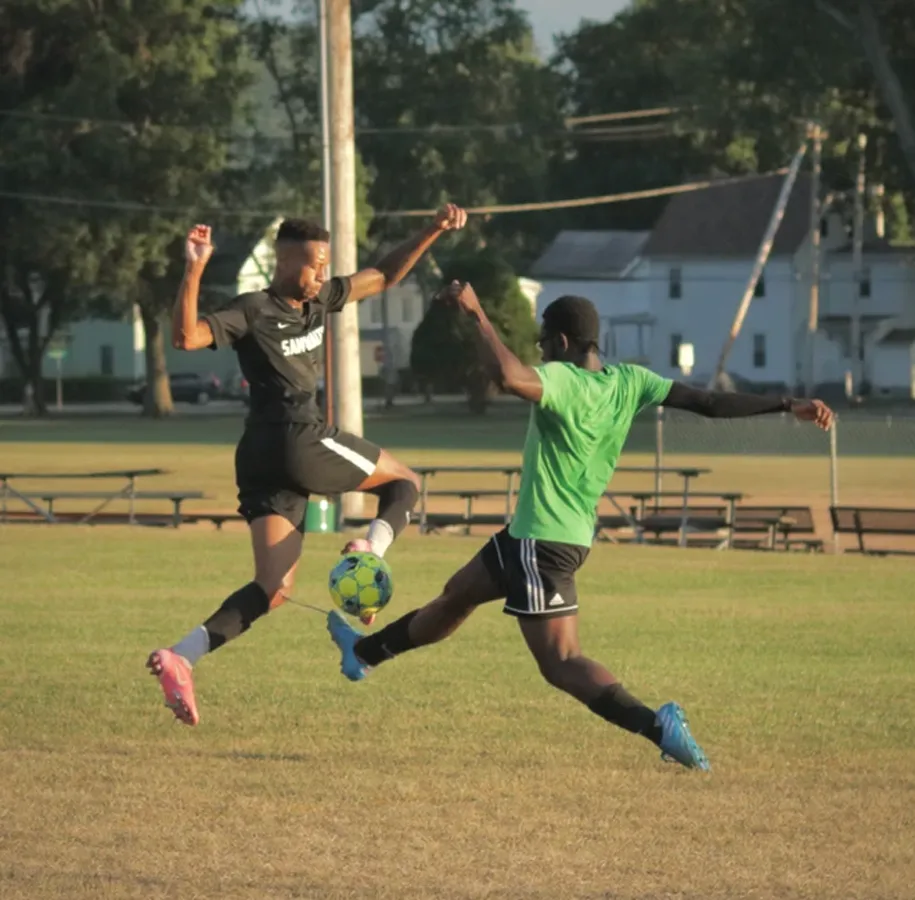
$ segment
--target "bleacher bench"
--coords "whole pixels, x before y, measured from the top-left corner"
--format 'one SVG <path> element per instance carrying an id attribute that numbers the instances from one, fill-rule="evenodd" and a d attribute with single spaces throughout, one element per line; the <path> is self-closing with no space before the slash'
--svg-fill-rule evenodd
<path id="1" fill-rule="evenodd" d="M 463 511 L 439 511 L 431 512 L 423 505 L 413 513 L 411 521 L 419 527 L 420 533 L 432 533 L 451 528 L 459 529 L 469 535 L 473 526 L 490 527 L 503 527 L 511 520 L 508 504 L 504 513 L 483 513 L 475 512 L 473 506 L 476 499 L 499 497 L 509 502 L 507 490 L 483 489 L 480 490 L 435 490 L 427 491 L 426 498 L 456 498 L 464 500 Z M 343 524 L 345 528 L 363 527 L 373 520 L 370 517 L 347 517 Z"/>
<path id="2" fill-rule="evenodd" d="M 786 550 L 797 547 L 809 550 L 823 550 L 823 541 L 810 536 L 815 535 L 816 529 L 812 508 L 805 506 L 760 506 L 738 505 L 735 512 L 734 532 L 742 546 L 742 537 L 749 546 L 763 546 L 767 549 L 773 550 L 780 546 Z M 750 535 L 766 535 L 754 540 L 746 537 Z"/>
<path id="3" fill-rule="evenodd" d="M 29 521 L 33 517 L 54 523 L 71 522 L 81 524 L 122 522 L 141 524 L 170 524 L 177 529 L 181 523 L 181 505 L 187 500 L 204 498 L 204 494 L 198 491 L 136 491 L 129 495 L 108 491 L 60 491 L 48 489 L 30 490 L 25 496 L 44 502 L 48 517 L 43 517 L 32 510 L 25 515 L 19 515 L 7 510 L 4 515 L 12 521 Z M 131 501 L 169 500 L 174 508 L 170 517 L 162 514 L 137 513 L 132 510 L 128 513 L 102 513 L 103 508 L 113 501 Z M 81 512 L 54 513 L 54 503 L 62 501 L 91 500 L 100 501 L 99 505 L 89 513 Z"/>
<path id="4" fill-rule="evenodd" d="M 679 546 L 686 546 L 688 535 L 694 533 L 714 533 L 725 531 L 725 537 L 715 545 L 724 548 L 730 548 L 733 536 L 733 525 L 736 504 L 744 495 L 732 492 L 692 492 L 687 497 L 681 492 L 663 492 L 635 492 L 630 495 L 638 502 L 637 513 L 640 538 L 647 532 L 659 539 L 662 534 L 677 533 Z M 658 501 L 681 499 L 678 505 L 670 502 L 663 504 Z"/>
<path id="5" fill-rule="evenodd" d="M 873 549 L 865 547 L 865 537 L 869 535 L 915 536 L 915 509 L 899 508 L 848 507 L 830 507 L 830 513 L 834 534 L 854 534 L 857 538 L 859 552 L 885 555 L 895 553 L 909 553 L 913 551 L 898 549 Z"/>

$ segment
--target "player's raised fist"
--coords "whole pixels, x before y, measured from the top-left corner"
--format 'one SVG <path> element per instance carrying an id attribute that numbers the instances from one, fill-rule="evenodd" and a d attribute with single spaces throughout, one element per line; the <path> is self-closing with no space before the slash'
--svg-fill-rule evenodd
<path id="1" fill-rule="evenodd" d="M 460 230 L 466 225 L 467 219 L 467 212 L 455 204 L 448 203 L 436 214 L 435 225 L 440 231 L 449 231 Z"/>
<path id="2" fill-rule="evenodd" d="M 210 226 L 197 224 L 193 227 L 188 234 L 185 247 L 185 253 L 188 264 L 199 267 L 206 265 L 214 250 Z"/>
<path id="3" fill-rule="evenodd" d="M 796 400 L 792 405 L 792 412 L 798 420 L 813 422 L 820 428 L 824 430 L 830 430 L 834 420 L 834 414 L 830 407 L 822 401 L 817 399 L 810 400 Z"/>
<path id="4" fill-rule="evenodd" d="M 453 281 L 450 286 L 446 289 L 449 300 L 457 305 L 460 310 L 469 315 L 476 315 L 481 309 L 481 304 L 471 284 L 458 281 Z"/>

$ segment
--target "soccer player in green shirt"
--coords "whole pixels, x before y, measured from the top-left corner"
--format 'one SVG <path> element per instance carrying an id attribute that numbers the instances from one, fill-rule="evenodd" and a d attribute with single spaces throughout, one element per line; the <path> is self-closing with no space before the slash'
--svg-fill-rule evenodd
<path id="1" fill-rule="evenodd" d="M 486 362 L 500 387 L 532 404 L 516 511 L 510 525 L 495 535 L 469 563 L 451 577 L 438 598 L 375 633 L 363 637 L 336 610 L 328 614 L 328 630 L 342 653 L 341 672 L 352 681 L 362 680 L 372 668 L 403 653 L 447 638 L 482 604 L 504 598 L 504 613 L 517 617 L 524 638 L 547 682 L 582 702 L 597 715 L 626 730 L 643 735 L 662 750 L 662 758 L 707 771 L 709 762 L 691 733 L 682 707 L 670 701 L 654 711 L 632 696 L 605 667 L 583 655 L 578 641 L 576 573 L 587 557 L 594 537 L 597 505 L 613 473 L 634 417 L 644 408 L 657 405 L 688 410 L 707 417 L 740 417 L 785 411 L 828 430 L 834 414 L 822 401 L 703 391 L 672 381 L 634 364 L 604 365 L 598 357 L 599 317 L 590 300 L 567 296 L 555 300 L 544 312 L 540 340 L 544 364 L 535 368 L 524 364 L 503 344 L 470 285 L 455 282 L 441 294 L 475 321 Z"/>

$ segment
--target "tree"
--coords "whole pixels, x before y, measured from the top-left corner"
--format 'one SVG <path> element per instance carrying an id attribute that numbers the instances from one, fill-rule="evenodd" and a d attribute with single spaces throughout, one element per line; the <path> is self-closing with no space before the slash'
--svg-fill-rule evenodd
<path id="1" fill-rule="evenodd" d="M 551 154 L 562 147 L 556 136 L 562 127 L 555 74 L 538 59 L 527 19 L 512 0 L 455 0 L 447 4 L 416 0 L 381 0 L 367 4 L 360 20 L 355 45 L 355 93 L 360 151 L 373 175 L 369 198 L 376 210 L 431 209 L 451 200 L 466 206 L 548 199 Z M 478 234 L 485 223 L 487 238 L 515 263 L 530 258 L 540 247 L 536 221 L 530 217 L 501 216 L 489 222 L 474 221 Z M 411 226 L 407 220 L 387 219 L 374 222 L 373 232 L 393 241 Z"/>
<path id="2" fill-rule="evenodd" d="M 483 414 L 495 387 L 481 363 L 474 326 L 459 312 L 441 303 L 432 303 L 413 335 L 411 350 L 411 367 L 419 380 L 439 390 L 466 392 L 471 412 Z M 505 343 L 523 362 L 533 362 L 537 357 L 537 329 L 530 303 L 521 290 L 516 275 L 504 258 L 494 248 L 474 249 L 465 244 L 464 248 L 451 258 L 443 268 L 446 284 L 455 279 L 469 281 L 474 287 L 488 316 Z"/>
<path id="3" fill-rule="evenodd" d="M 602 98 L 607 110 L 664 106 L 678 108 L 666 138 L 641 146 L 637 157 L 620 145 L 602 166 L 595 157 L 597 150 L 578 153 L 572 175 L 592 180 L 626 172 L 632 187 L 670 183 L 710 174 L 738 175 L 770 170 L 785 165 L 801 141 L 808 121 L 815 118 L 831 136 L 824 149 L 824 181 L 837 190 L 851 189 L 857 164 L 854 140 L 862 130 L 869 135 L 869 179 L 885 184 L 893 208 L 902 195 L 912 207 L 915 185 L 905 162 L 905 117 L 890 109 L 915 76 L 909 51 L 915 30 L 915 8 L 902 0 L 642 0 L 607 24 L 587 24 L 560 42 L 560 54 L 554 62 L 567 76 L 567 94 L 573 107 L 590 113 Z M 841 23 L 865 22 L 866 8 L 884 24 L 880 36 L 882 54 L 864 48 Z M 621 223 L 629 209 L 570 214 L 566 221 Z M 898 83 L 896 93 L 881 86 L 892 74 Z M 865 36 L 867 28 L 855 25 L 855 32 Z"/>
<path id="4" fill-rule="evenodd" d="M 227 16 L 240 6 L 240 0 L 157 3 L 152 0 L 99 7 L 56 0 L 11 0 L 0 13 L 0 40 L 6 43 L 0 73 L 0 184 L 12 195 L 0 200 L 0 229 L 6 288 L 0 292 L 4 318 L 38 322 L 27 306 L 43 303 L 49 327 L 57 327 L 80 312 L 80 298 L 91 292 L 122 298 L 122 310 L 134 302 L 140 305 L 153 354 L 150 394 L 159 400 L 150 407 L 160 415 L 169 412 L 171 403 L 162 349 L 155 332 L 165 306 L 164 293 L 153 288 L 168 269 L 170 247 L 189 224 L 157 207 L 212 205 L 218 198 L 219 178 L 231 162 L 235 145 L 227 129 L 235 122 L 241 94 L 249 79 L 249 69 L 239 26 Z M 48 334 L 29 337 L 27 353 L 13 352 L 26 379 L 35 384 Z M 24 274 L 45 287 L 38 301 L 23 292 Z"/>

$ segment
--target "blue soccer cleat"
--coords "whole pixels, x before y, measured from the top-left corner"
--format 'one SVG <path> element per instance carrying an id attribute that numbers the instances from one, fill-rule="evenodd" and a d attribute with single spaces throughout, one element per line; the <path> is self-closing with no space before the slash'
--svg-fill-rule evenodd
<path id="1" fill-rule="evenodd" d="M 341 652 L 341 672 L 345 677 L 354 682 L 364 679 L 368 672 L 368 668 L 359 661 L 354 650 L 355 645 L 363 635 L 350 625 L 339 611 L 333 610 L 327 614 L 327 629 L 332 639 Z"/>
<path id="2" fill-rule="evenodd" d="M 710 767 L 707 757 L 690 732 L 687 717 L 682 707 L 671 701 L 657 710 L 656 719 L 662 730 L 661 748 L 663 761 L 676 761 L 686 767 L 709 771 Z"/>

